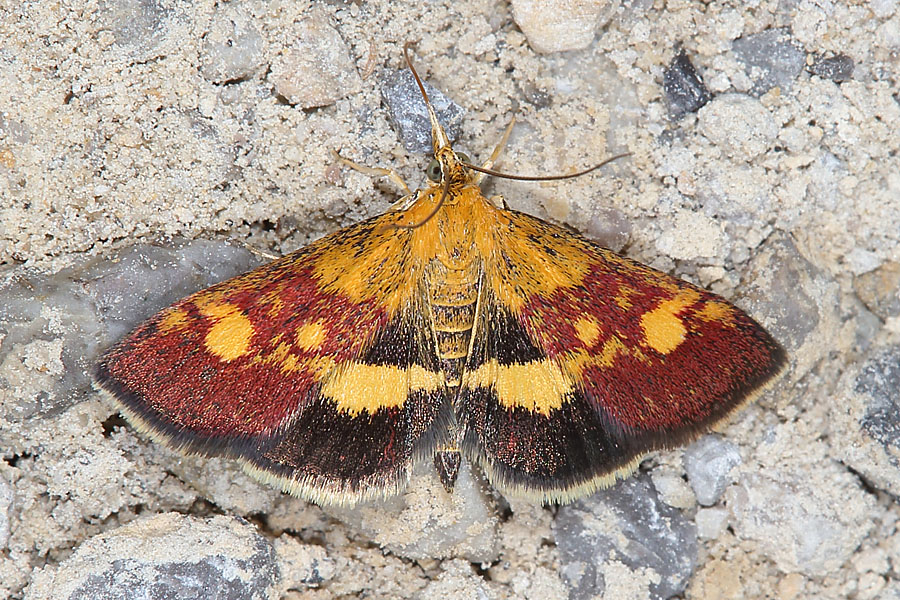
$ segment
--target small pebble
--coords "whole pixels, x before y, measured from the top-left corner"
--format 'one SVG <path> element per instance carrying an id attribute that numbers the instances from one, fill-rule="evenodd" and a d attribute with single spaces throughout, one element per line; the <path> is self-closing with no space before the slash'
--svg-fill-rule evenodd
<path id="1" fill-rule="evenodd" d="M 755 251 L 752 261 L 753 267 L 749 280 L 750 284 L 742 296 L 742 307 L 759 319 L 764 319 L 768 329 L 785 347 L 789 352 L 798 350 L 808 341 L 814 339 L 821 322 L 829 317 L 827 309 L 838 302 L 830 288 L 823 283 L 819 272 L 798 250 L 792 240 L 785 236 L 773 236 L 762 246 Z"/>
<path id="2" fill-rule="evenodd" d="M 158 0 L 104 0 L 99 3 L 99 17 L 105 27 L 112 31 L 117 45 L 126 49 L 137 60 L 145 61 L 161 56 L 165 39 L 169 33 L 173 11 Z"/>
<path id="3" fill-rule="evenodd" d="M 733 42 L 732 47 L 734 54 L 744 66 L 747 74 L 754 83 L 749 93 L 757 98 L 773 88 L 779 87 L 783 90 L 790 89 L 793 81 L 806 66 L 806 55 L 801 45 L 792 39 L 789 28 L 778 28 L 767 30 L 740 38 Z"/>
<path id="4" fill-rule="evenodd" d="M 900 315 L 900 263 L 889 261 L 872 270 L 858 275 L 853 280 L 854 290 L 866 307 L 876 315 L 883 320 Z"/>
<path id="5" fill-rule="evenodd" d="M 200 71 L 205 78 L 216 83 L 236 81 L 248 78 L 261 68 L 264 61 L 264 40 L 250 18 L 239 8 L 217 13 L 204 40 L 201 52 L 202 65 Z"/>
<path id="6" fill-rule="evenodd" d="M 684 468 L 688 475 L 689 482 L 699 503 L 704 506 L 712 506 L 718 502 L 726 488 L 732 481 L 730 474 L 733 468 L 742 463 L 739 450 L 735 444 L 715 435 L 708 435 L 701 438 L 689 446 L 684 453 Z"/>
<path id="7" fill-rule="evenodd" d="M 295 41 L 292 47 L 273 62 L 269 76 L 274 85 L 276 93 L 290 103 L 304 109 L 326 106 L 359 91 L 362 86 L 362 81 L 350 56 L 349 50 L 338 32 L 330 25 L 326 16 L 322 13 L 315 11 L 295 28 Z"/>
<path id="8" fill-rule="evenodd" d="M 817 57 L 813 63 L 809 68 L 810 72 L 824 79 L 828 79 L 837 83 L 843 82 L 851 79 L 855 65 L 853 59 L 848 56 L 843 54 L 827 57 Z"/>
<path id="9" fill-rule="evenodd" d="M 770 112 L 757 99 L 743 94 L 732 93 L 718 96 L 698 111 L 700 131 L 711 141 L 728 155 L 740 161 L 748 161 L 768 150 L 775 142 L 779 129 Z"/>
<path id="10" fill-rule="evenodd" d="M 701 79 L 686 52 L 682 49 L 672 61 L 664 72 L 663 85 L 670 116 L 676 119 L 686 114 L 695 112 L 711 100 L 712 95 Z"/>
<path id="11" fill-rule="evenodd" d="M 727 526 L 729 513 L 727 509 L 721 508 L 702 508 L 697 510 L 695 517 L 695 522 L 698 529 L 698 535 L 700 539 L 716 539 L 725 532 Z"/>
<path id="12" fill-rule="evenodd" d="M 603 0 L 512 0 L 513 18 L 526 37 L 530 46 L 538 53 L 548 53 L 584 49 L 593 41 L 596 30 L 609 20 L 600 18 L 611 13 L 610 9 L 619 3 Z"/>

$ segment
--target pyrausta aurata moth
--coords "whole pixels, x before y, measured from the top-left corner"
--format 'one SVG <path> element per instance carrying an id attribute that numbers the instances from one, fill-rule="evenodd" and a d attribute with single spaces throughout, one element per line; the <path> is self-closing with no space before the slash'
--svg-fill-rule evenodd
<path id="1" fill-rule="evenodd" d="M 453 149 L 422 89 L 431 120 L 435 165 L 428 186 L 410 193 L 390 211 L 327 236 L 283 258 L 185 298 L 146 321 L 103 355 L 94 372 L 99 385 L 114 398 L 129 421 L 155 440 L 188 453 L 233 457 L 256 477 L 313 502 L 345 504 L 397 494 L 407 482 L 416 460 L 433 459 L 444 484 L 451 491 L 462 456 L 476 464 L 498 490 L 547 502 L 568 502 L 628 475 L 647 452 L 691 441 L 755 397 L 785 369 L 787 355 L 777 341 L 749 316 L 719 296 L 607 250 L 563 228 L 507 208 L 500 198 L 485 198 L 478 185 L 485 175 Z M 484 165 L 488 173 L 500 149 Z"/>

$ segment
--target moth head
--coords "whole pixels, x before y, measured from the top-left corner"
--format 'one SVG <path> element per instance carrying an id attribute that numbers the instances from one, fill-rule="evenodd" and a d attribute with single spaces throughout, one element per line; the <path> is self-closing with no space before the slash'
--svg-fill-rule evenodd
<path id="1" fill-rule="evenodd" d="M 470 158 L 465 153 L 452 151 L 452 149 L 446 148 L 450 151 L 441 151 L 442 160 L 436 155 L 429 164 L 426 170 L 426 175 L 429 180 L 436 183 L 440 183 L 444 175 L 442 164 L 446 164 L 450 167 L 457 166 L 463 166 L 471 162 Z"/>

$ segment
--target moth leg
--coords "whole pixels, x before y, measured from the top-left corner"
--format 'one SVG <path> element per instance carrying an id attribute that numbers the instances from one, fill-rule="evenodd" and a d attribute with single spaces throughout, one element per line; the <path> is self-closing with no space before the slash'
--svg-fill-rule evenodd
<path id="1" fill-rule="evenodd" d="M 481 167 L 487 169 L 492 169 L 495 162 L 506 145 L 516 121 L 515 116 L 513 116 L 510 121 L 500 140 L 496 146 L 488 160 Z M 475 177 L 475 183 L 479 186 L 486 176 L 484 173 L 478 173 Z"/>
<path id="2" fill-rule="evenodd" d="M 261 249 L 255 247 L 243 240 L 235 239 L 234 242 L 240 245 L 253 254 L 263 258 L 271 261 L 276 260 L 283 257 L 282 255 L 274 254 Z"/>
<path id="3" fill-rule="evenodd" d="M 357 163 L 343 157 L 336 151 L 333 150 L 332 153 L 336 160 L 358 172 L 375 177 L 387 176 L 395 183 L 403 189 L 406 196 L 412 195 L 412 191 L 399 175 L 394 169 L 368 167 Z"/>

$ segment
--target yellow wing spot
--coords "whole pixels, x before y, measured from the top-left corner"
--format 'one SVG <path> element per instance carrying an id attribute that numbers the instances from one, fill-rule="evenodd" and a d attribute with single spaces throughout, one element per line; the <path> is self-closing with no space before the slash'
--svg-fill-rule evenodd
<path id="1" fill-rule="evenodd" d="M 161 320 L 158 326 L 160 330 L 166 333 L 176 330 L 183 329 L 189 325 L 189 315 L 183 310 L 179 309 L 175 309 L 167 312 L 167 313 Z"/>
<path id="2" fill-rule="evenodd" d="M 248 352 L 254 331 L 253 327 L 249 319 L 236 306 L 228 304 L 207 304 L 201 308 L 201 313 L 214 322 L 205 338 L 205 347 L 211 353 L 225 361 L 229 361 L 239 358 Z"/>
<path id="3" fill-rule="evenodd" d="M 291 352 L 291 345 L 285 342 L 279 342 L 267 357 L 262 360 L 267 363 L 277 363 L 283 373 L 287 374 L 293 372 L 301 370 L 297 356 Z"/>
<path id="4" fill-rule="evenodd" d="M 314 322 L 304 324 L 297 329 L 295 337 L 297 344 L 306 351 L 309 352 L 318 349 L 325 340 L 328 335 L 321 319 Z"/>
<path id="5" fill-rule="evenodd" d="M 702 310 L 697 312 L 697 317 L 705 321 L 713 321 L 722 323 L 731 326 L 733 323 L 734 310 L 727 304 L 722 302 L 712 301 L 706 303 Z"/>
<path id="6" fill-rule="evenodd" d="M 339 411 L 355 416 L 364 411 L 373 414 L 383 408 L 399 408 L 403 406 L 410 392 L 422 390 L 433 391 L 444 385 L 443 378 L 439 373 L 428 371 L 417 365 L 406 369 L 385 365 L 373 365 L 351 362 L 339 366 L 322 388 L 322 394 L 335 402 Z"/>
<path id="7" fill-rule="evenodd" d="M 600 355 L 595 358 L 593 362 L 597 365 L 603 367 L 610 367 L 615 363 L 617 356 L 621 353 L 629 353 L 628 347 L 623 343 L 619 337 L 613 335 L 608 338 L 604 344 L 602 349 Z"/>
<path id="8" fill-rule="evenodd" d="M 578 319 L 574 325 L 578 339 L 588 348 L 592 347 L 596 342 L 600 335 L 600 329 L 597 321 L 593 316 L 587 315 Z"/>
<path id="9" fill-rule="evenodd" d="M 643 330 L 645 343 L 653 349 L 662 354 L 668 354 L 677 348 L 684 340 L 687 333 L 687 329 L 683 321 L 677 314 L 695 303 L 699 297 L 699 293 L 688 290 L 673 298 L 662 302 L 656 308 L 645 313 L 641 318 L 641 326 Z"/>
<path id="10" fill-rule="evenodd" d="M 566 395 L 573 389 L 569 379 L 555 362 L 549 359 L 521 364 L 499 365 L 496 360 L 489 361 L 465 376 L 465 385 L 469 387 L 488 387 L 494 390 L 501 405 L 507 408 L 522 408 L 548 416 L 551 410 L 559 409 L 566 400 Z"/>
<path id="11" fill-rule="evenodd" d="M 317 381 L 321 380 L 326 374 L 334 368 L 335 362 L 333 358 L 326 356 L 315 356 L 302 358 L 293 352 L 294 348 L 290 343 L 279 341 L 280 335 L 273 339 L 274 348 L 266 354 L 258 354 L 251 359 L 254 364 L 260 364 L 277 367 L 285 375 L 289 375 L 302 372 L 307 373 L 312 372 Z"/>

